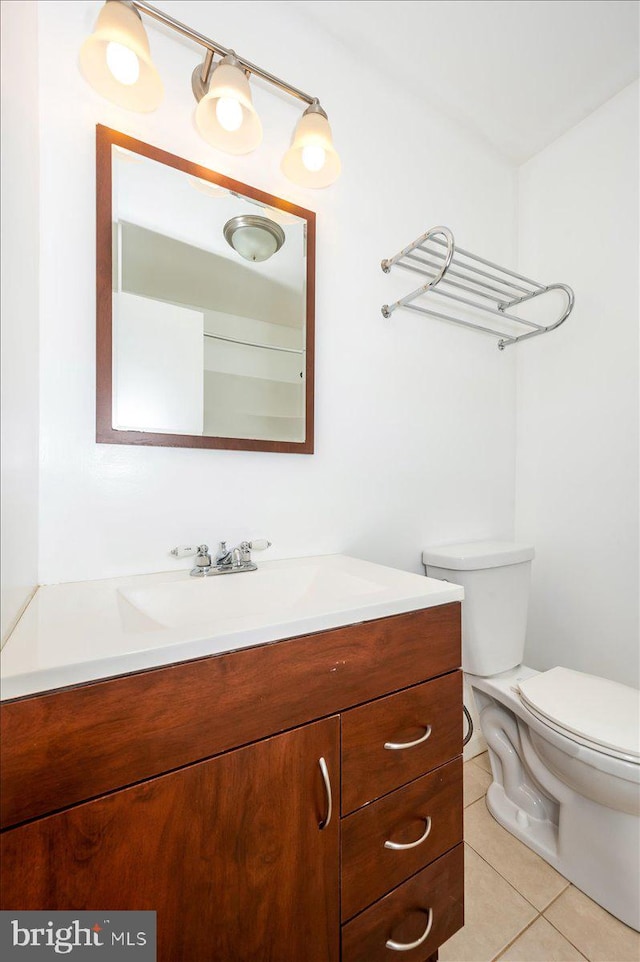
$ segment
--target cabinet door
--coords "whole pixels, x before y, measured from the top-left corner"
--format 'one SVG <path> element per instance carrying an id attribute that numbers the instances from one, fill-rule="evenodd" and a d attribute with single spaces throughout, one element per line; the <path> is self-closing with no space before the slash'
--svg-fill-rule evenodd
<path id="1" fill-rule="evenodd" d="M 159 962 L 336 962 L 339 956 L 339 719 L 333 717 L 228 753 L 6 832 L 1 840 L 5 892 L 3 909 L 145 909 L 157 911 Z M 327 827 L 319 828 L 328 812 L 328 797 L 319 761 L 324 756 L 332 786 L 333 815 Z"/>

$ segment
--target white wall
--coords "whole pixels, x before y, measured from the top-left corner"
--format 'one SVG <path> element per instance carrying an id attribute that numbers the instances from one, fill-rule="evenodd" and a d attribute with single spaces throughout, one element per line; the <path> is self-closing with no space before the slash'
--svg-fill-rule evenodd
<path id="1" fill-rule="evenodd" d="M 28 0 L 8 0 L 1 5 L 1 82 L 2 92 L 1 115 L 2 164 L 1 187 L 1 289 L 2 336 L 1 341 L 1 392 L 2 422 L 1 445 L 2 526 L 1 549 L 1 616 L 0 635 L 4 641 L 38 582 L 38 242 L 38 89 L 37 66 L 37 4 Z"/>
<path id="2" fill-rule="evenodd" d="M 362 64 L 303 18 L 292 3 L 162 2 L 163 9 L 321 97 L 331 119 L 344 174 L 334 187 L 319 193 L 296 188 L 280 174 L 279 163 L 302 107 L 256 81 L 253 95 L 265 129 L 265 143 L 253 154 L 235 159 L 207 147 L 194 129 L 190 74 L 201 55 L 195 47 L 148 25 L 152 51 L 167 90 L 163 106 L 150 116 L 128 113 L 103 101 L 85 84 L 77 68 L 78 50 L 100 7 L 100 2 L 49 0 L 40 4 L 41 152 L 42 307 L 41 346 L 41 582 L 53 582 L 169 568 L 168 549 L 179 543 L 267 537 L 274 542 L 270 557 L 341 551 L 421 573 L 420 550 L 429 542 L 513 535 L 515 355 L 497 351 L 494 340 L 401 311 L 385 321 L 379 307 L 414 286 L 412 274 L 383 275 L 378 264 L 431 225 L 450 224 L 462 243 L 500 261 L 513 262 L 515 254 L 515 173 L 482 143 L 411 98 L 406 88 L 390 89 L 380 64 Z M 97 445 L 94 439 L 95 272 L 94 265 L 94 124 L 103 123 L 318 212 L 316 454 L 310 456 Z"/>
<path id="3" fill-rule="evenodd" d="M 559 664 L 638 685 L 638 199 L 638 83 L 616 96 L 520 169 L 519 216 L 520 261 L 522 270 L 542 279 L 566 281 L 576 290 L 576 304 L 572 315 L 560 329 L 518 347 L 517 537 L 536 545 L 526 660 L 537 669 Z"/>
<path id="4" fill-rule="evenodd" d="M 255 154 L 235 159 L 207 147 L 194 130 L 189 75 L 199 56 L 197 49 L 149 24 L 152 51 L 167 87 L 164 105 L 153 115 L 134 115 L 105 103 L 86 86 L 77 69 L 77 53 L 100 8 L 99 0 L 49 0 L 38 4 L 40 38 L 37 72 L 23 70 L 33 60 L 36 3 L 3 2 L 3 232 L 9 220 L 11 244 L 3 243 L 3 632 L 35 584 L 170 568 L 169 548 L 176 543 L 267 535 L 274 543 L 270 557 L 340 550 L 421 573 L 420 552 L 425 543 L 513 536 L 514 489 L 517 493 L 516 536 L 537 544 L 527 661 L 539 668 L 561 663 L 628 682 L 638 661 L 638 497 L 637 84 L 627 89 L 520 169 L 518 198 L 515 171 L 469 134 L 413 100 L 406 89 L 389 89 L 385 72 L 359 62 L 284 2 L 163 2 L 164 9 L 320 96 L 330 115 L 344 167 L 342 179 L 326 192 L 303 191 L 284 179 L 277 166 L 301 108 L 256 81 L 253 94 L 265 128 L 265 143 Z M 96 445 L 94 423 L 95 224 L 94 124 L 103 123 L 318 211 L 316 455 L 302 456 Z M 431 224 L 447 222 L 462 243 L 504 263 L 514 262 L 516 211 L 519 217 L 519 256 L 523 272 L 573 284 L 577 297 L 575 312 L 561 330 L 500 354 L 492 340 L 401 311 L 384 321 L 378 308 L 412 287 L 411 274 L 383 275 L 377 265 Z M 37 407 L 38 219 L 41 210 L 40 566 L 37 574 Z M 518 376 L 517 479 L 514 475 L 516 367 Z M 40 178 L 35 145 L 39 93 Z"/>

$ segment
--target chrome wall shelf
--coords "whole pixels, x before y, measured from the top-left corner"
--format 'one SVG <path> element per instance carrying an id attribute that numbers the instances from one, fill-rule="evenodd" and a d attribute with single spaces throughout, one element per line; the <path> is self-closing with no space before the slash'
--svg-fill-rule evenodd
<path id="1" fill-rule="evenodd" d="M 427 282 L 394 303 L 382 307 L 383 316 L 388 317 L 401 307 L 498 337 L 498 347 L 501 351 L 507 346 L 553 330 L 565 321 L 573 309 L 574 297 L 572 289 L 566 284 L 556 283 L 546 285 L 505 268 L 455 245 L 453 233 L 448 227 L 438 226 L 430 229 L 393 257 L 381 262 L 382 270 L 388 274 L 394 265 L 427 277 Z M 567 302 L 562 315 L 549 323 L 543 324 L 512 314 L 509 309 L 554 290 L 565 292 Z M 427 301 L 427 305 L 413 303 L 416 299 L 430 292 L 465 305 L 468 319 L 438 311 L 439 304 Z M 482 323 L 476 322 L 475 310 L 481 312 L 479 318 Z"/>

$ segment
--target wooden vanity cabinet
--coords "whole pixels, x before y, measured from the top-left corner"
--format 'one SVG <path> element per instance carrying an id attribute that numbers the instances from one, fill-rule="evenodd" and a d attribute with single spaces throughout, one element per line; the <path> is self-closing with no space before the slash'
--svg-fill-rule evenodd
<path id="1" fill-rule="evenodd" d="M 427 962 L 463 923 L 460 605 L 448 605 L 2 703 L 3 753 L 2 909 L 151 909 L 157 912 L 159 962 L 391 962 Z"/>
<path id="2" fill-rule="evenodd" d="M 158 958 L 167 962 L 182 960 L 300 962 L 339 962 L 339 831 L 336 817 L 321 831 L 318 826 L 326 816 L 328 801 L 318 761 L 322 756 L 333 775 L 333 805 L 339 805 L 339 719 L 333 717 L 222 755 L 19 827 L 3 836 L 4 907 L 19 909 L 144 909 L 157 911 Z"/>

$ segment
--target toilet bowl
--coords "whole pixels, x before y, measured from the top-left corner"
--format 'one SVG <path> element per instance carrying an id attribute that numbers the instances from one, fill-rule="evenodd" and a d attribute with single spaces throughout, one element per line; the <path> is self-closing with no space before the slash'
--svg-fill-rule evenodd
<path id="1" fill-rule="evenodd" d="M 480 726 L 487 743 L 493 778 L 485 801 L 496 820 L 604 908 L 633 928 L 640 930 L 640 888 L 638 859 L 640 850 L 640 694 L 637 690 L 602 678 L 559 667 L 541 673 L 522 664 L 530 572 L 534 552 L 530 546 L 498 542 L 479 542 L 426 549 L 422 555 L 429 576 L 461 584 L 466 588 L 463 609 L 463 666 L 479 712 Z"/>

